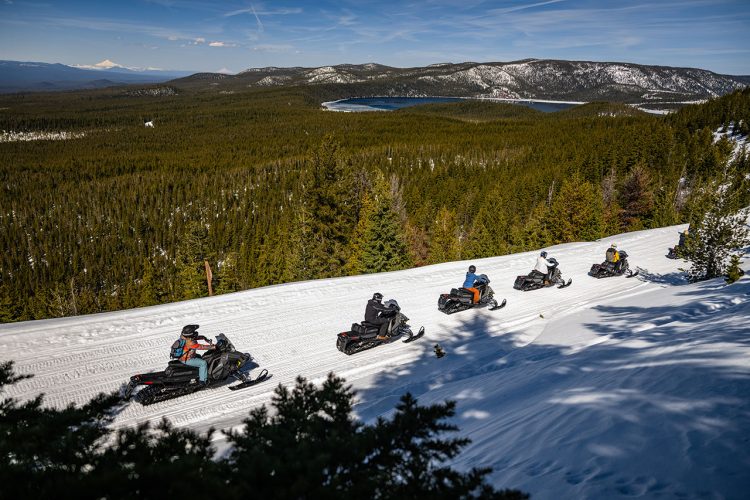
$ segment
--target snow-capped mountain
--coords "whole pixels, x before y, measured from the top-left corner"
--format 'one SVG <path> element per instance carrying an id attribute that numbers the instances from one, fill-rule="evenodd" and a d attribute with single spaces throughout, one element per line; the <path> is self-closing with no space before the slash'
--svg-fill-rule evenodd
<path id="1" fill-rule="evenodd" d="M 436 64 L 419 68 L 396 68 L 375 64 L 325 66 L 317 68 L 281 68 L 273 67 L 249 69 L 227 80 L 225 84 L 240 84 L 254 86 L 312 85 L 329 84 L 345 86 L 349 95 L 356 89 L 359 95 L 401 95 L 414 96 L 431 95 L 568 100 L 579 101 L 605 100 L 631 102 L 665 101 L 674 102 L 700 100 L 725 94 L 747 86 L 750 78 L 715 74 L 707 70 L 619 63 L 528 59 L 509 63 L 484 63 Z"/>
<path id="2" fill-rule="evenodd" d="M 409 391 L 424 405 L 448 399 L 457 401 L 456 425 L 472 442 L 455 461 L 456 467 L 492 466 L 491 481 L 498 487 L 520 488 L 538 499 L 581 498 L 744 498 L 750 489 L 750 446 L 750 349 L 747 320 L 750 315 L 750 277 L 726 286 L 721 279 L 688 285 L 679 269 L 686 263 L 664 257 L 684 225 L 624 234 L 593 242 L 570 243 L 546 249 L 559 260 L 564 279 L 573 278 L 571 287 L 522 292 L 512 289 L 515 277 L 533 267 L 537 251 L 473 261 L 479 272 L 488 274 L 497 298 L 507 298 L 507 307 L 496 311 L 474 309 L 447 316 L 437 310 L 438 296 L 461 284 L 469 262 L 453 262 L 395 272 L 293 283 L 183 302 L 94 315 L 0 325 L 0 361 L 15 360 L 17 372 L 36 375 L 7 388 L 2 397 L 28 399 L 45 392 L 47 404 L 58 406 L 85 402 L 101 391 L 116 391 L 134 374 L 164 369 L 170 346 L 186 323 L 200 324 L 204 336 L 225 333 L 239 350 L 251 353 L 258 369 L 268 369 L 273 379 L 237 392 L 222 386 L 144 407 L 132 401 L 116 418 L 115 427 L 168 418 L 176 425 L 202 431 L 212 426 L 225 429 L 240 424 L 251 409 L 270 402 L 276 384 L 292 386 L 299 374 L 318 384 L 332 371 L 345 378 L 358 392 L 357 416 L 367 422 L 390 413 L 401 395 Z M 426 326 L 426 337 L 408 344 L 397 341 L 347 357 L 336 349 L 336 334 L 362 318 L 365 304 L 375 290 L 398 300 L 413 327 Z M 631 268 L 641 269 L 638 277 L 597 279 L 586 276 L 591 264 L 601 262 L 611 241 L 629 253 Z M 438 359 L 432 350 L 438 343 L 448 354 Z"/>

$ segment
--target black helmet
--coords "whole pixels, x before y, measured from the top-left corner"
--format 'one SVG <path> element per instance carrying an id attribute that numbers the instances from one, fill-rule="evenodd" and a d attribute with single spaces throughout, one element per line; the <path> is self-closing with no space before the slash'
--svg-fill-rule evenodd
<path id="1" fill-rule="evenodd" d="M 380 302 L 383 298 L 383 296 L 381 293 L 377 292 L 373 294 L 373 300 Z"/>
<path id="2" fill-rule="evenodd" d="M 476 267 L 474 265 L 470 265 L 469 268 L 469 272 L 472 273 L 476 272 Z"/>
<path id="3" fill-rule="evenodd" d="M 541 255 L 541 257 L 545 258 L 547 257 L 547 253 L 546 251 L 542 251 L 540 255 Z"/>
<path id="4" fill-rule="evenodd" d="M 190 324 L 184 326 L 181 333 L 182 336 L 188 338 L 193 338 L 198 336 L 197 329 L 198 331 L 199 325 L 194 324 Z"/>

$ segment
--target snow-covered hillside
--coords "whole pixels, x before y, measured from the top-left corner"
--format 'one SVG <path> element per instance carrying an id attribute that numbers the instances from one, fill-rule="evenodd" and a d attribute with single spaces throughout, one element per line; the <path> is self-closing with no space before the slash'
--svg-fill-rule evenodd
<path id="1" fill-rule="evenodd" d="M 248 86 L 312 85 L 323 84 L 360 84 L 356 87 L 349 87 L 341 97 L 352 97 L 352 88 L 356 88 L 359 96 L 452 96 L 489 98 L 593 101 L 604 100 L 633 103 L 642 102 L 652 104 L 704 100 L 747 87 L 744 77 L 717 74 L 702 69 L 642 65 L 629 63 L 527 59 L 522 61 L 501 62 L 442 64 L 413 68 L 396 68 L 372 64 L 356 65 L 349 64 L 311 68 L 264 68 L 250 69 L 228 79 L 225 83 L 240 82 Z"/>
<path id="2" fill-rule="evenodd" d="M 83 403 L 100 391 L 118 390 L 133 373 L 163 369 L 168 359 L 168 348 L 185 323 L 199 323 L 204 336 L 225 333 L 239 349 L 250 352 L 259 366 L 273 373 L 271 381 L 235 393 L 222 387 L 146 407 L 133 403 L 118 416 L 115 425 L 126 426 L 166 416 L 178 425 L 201 430 L 238 425 L 251 408 L 269 402 L 276 384 L 292 385 L 297 374 L 319 382 L 332 370 L 358 389 L 357 414 L 366 422 L 389 412 L 402 394 L 409 390 L 424 404 L 449 399 L 458 400 L 457 425 L 473 441 L 456 460 L 459 467 L 492 466 L 491 479 L 497 486 L 519 488 L 540 499 L 577 498 L 745 498 L 750 486 L 750 278 L 726 287 L 720 279 L 689 286 L 677 269 L 686 263 L 665 259 L 667 248 L 677 243 L 679 227 L 636 232 L 591 243 L 572 243 L 547 249 L 561 262 L 562 276 L 574 278 L 570 288 L 521 292 L 511 289 L 515 275 L 527 272 L 534 262 L 535 252 L 474 261 L 480 273 L 488 273 L 497 296 L 508 300 L 508 306 L 498 311 L 470 310 L 446 317 L 435 308 L 439 294 L 461 284 L 468 262 L 450 263 L 391 273 L 296 283 L 180 303 L 113 313 L 0 326 L 0 360 L 14 359 L 18 371 L 36 375 L 9 388 L 7 395 L 26 399 L 44 391 L 48 404 Z M 335 335 L 363 317 L 365 301 L 376 291 L 397 299 L 414 327 L 426 326 L 426 338 L 407 345 L 397 342 L 348 357 L 335 349 Z M 585 275 L 592 263 L 601 261 L 608 243 L 615 241 L 630 254 L 631 266 L 641 268 L 639 277 L 596 280 Z M 449 353 L 439 360 L 432 352 L 437 342 Z"/>

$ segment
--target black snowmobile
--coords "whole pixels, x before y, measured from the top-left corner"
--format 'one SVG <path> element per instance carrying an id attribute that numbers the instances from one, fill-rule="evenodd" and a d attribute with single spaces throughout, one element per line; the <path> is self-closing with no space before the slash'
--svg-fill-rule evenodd
<path id="1" fill-rule="evenodd" d="M 675 259 L 682 258 L 681 253 L 685 250 L 686 244 L 686 236 L 684 232 L 679 233 L 679 243 L 675 246 L 668 249 L 667 258 L 671 259 Z"/>
<path id="2" fill-rule="evenodd" d="M 445 314 L 451 314 L 475 307 L 482 307 L 486 306 L 491 310 L 496 310 L 505 306 L 507 302 L 505 298 L 500 305 L 494 297 L 494 292 L 489 285 L 490 281 L 486 275 L 482 274 L 477 277 L 473 286 L 479 290 L 480 294 L 480 299 L 478 303 L 473 302 L 474 293 L 466 288 L 454 288 L 447 294 L 441 294 L 438 301 L 438 309 Z"/>
<path id="3" fill-rule="evenodd" d="M 564 288 L 568 286 L 572 283 L 572 278 L 566 282 L 562 277 L 561 272 L 558 267 L 559 263 L 556 259 L 552 258 L 547 260 L 554 265 L 549 267 L 546 275 L 533 271 L 527 275 L 518 275 L 513 286 L 516 290 L 529 291 L 552 286 L 557 284 L 557 288 Z"/>
<path id="4" fill-rule="evenodd" d="M 251 378 L 245 373 L 240 371 L 245 364 L 252 359 L 250 354 L 238 352 L 223 333 L 216 336 L 216 348 L 207 351 L 202 357 L 207 363 L 208 377 L 206 385 L 199 384 L 198 367 L 189 366 L 178 360 L 171 360 L 164 371 L 133 375 L 123 395 L 128 400 L 132 395 L 136 387 L 143 385 L 148 386 L 137 392 L 133 398 L 144 406 L 189 394 L 205 388 L 218 386 L 230 377 L 241 382 L 228 388 L 234 390 L 246 388 L 268 379 L 270 376 L 265 368 L 256 378 Z M 200 335 L 199 340 L 209 340 Z"/>
<path id="5" fill-rule="evenodd" d="M 588 274 L 593 277 L 598 278 L 602 278 L 626 275 L 627 278 L 631 278 L 638 275 L 638 271 L 634 272 L 629 269 L 629 264 L 627 260 L 628 254 L 624 251 L 619 251 L 619 262 L 612 262 L 606 261 L 601 264 L 593 264 Z"/>
<path id="6" fill-rule="evenodd" d="M 406 336 L 403 342 L 408 343 L 421 338 L 424 334 L 424 327 L 421 327 L 418 333 L 414 334 L 408 324 L 409 318 L 402 313 L 398 303 L 394 300 L 388 300 L 384 304 L 393 310 L 387 332 L 387 338 L 383 339 L 377 339 L 379 331 L 380 325 L 374 324 L 364 321 L 360 323 L 353 323 L 350 331 L 338 333 L 336 346 L 338 350 L 348 355 L 372 348 L 382 344 L 389 343 L 394 339 Z"/>

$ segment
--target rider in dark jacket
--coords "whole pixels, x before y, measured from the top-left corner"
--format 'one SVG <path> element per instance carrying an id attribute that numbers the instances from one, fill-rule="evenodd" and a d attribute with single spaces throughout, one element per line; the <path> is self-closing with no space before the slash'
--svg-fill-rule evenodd
<path id="1" fill-rule="evenodd" d="M 382 304 L 383 295 L 380 293 L 375 293 L 372 299 L 367 302 L 365 314 L 365 322 L 372 324 L 379 325 L 379 332 L 377 338 L 381 340 L 387 339 L 388 327 L 393 315 L 393 309 Z"/>

